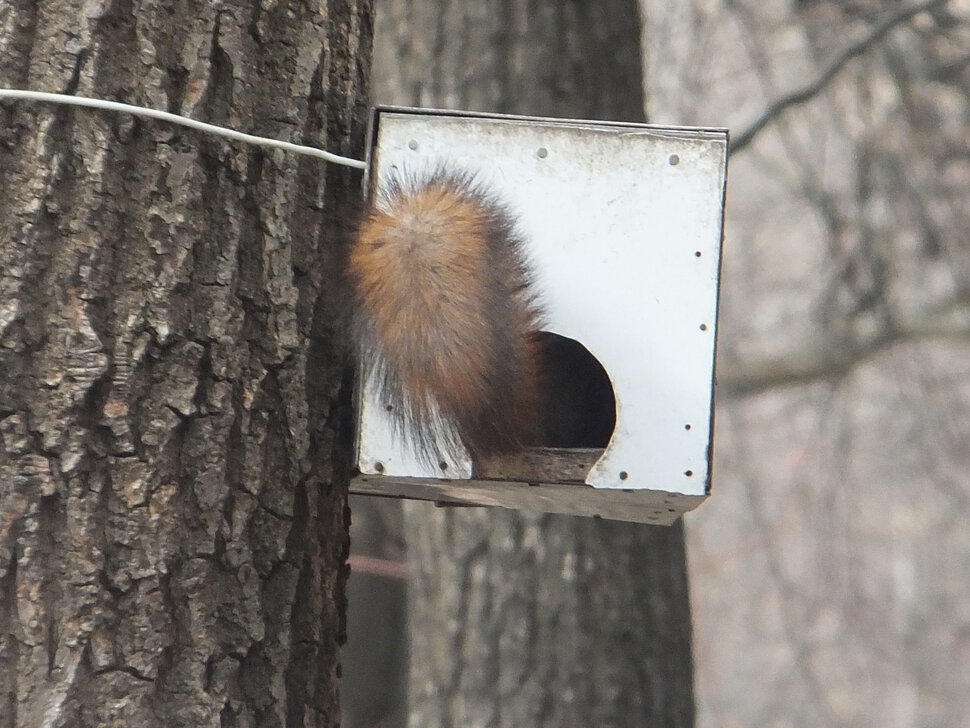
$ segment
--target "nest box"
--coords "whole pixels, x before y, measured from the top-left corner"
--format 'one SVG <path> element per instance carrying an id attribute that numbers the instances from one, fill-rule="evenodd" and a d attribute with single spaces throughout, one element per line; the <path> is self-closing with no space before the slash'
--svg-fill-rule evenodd
<path id="1" fill-rule="evenodd" d="M 468 456 L 438 463 L 425 463 L 398 436 L 372 381 L 358 383 L 357 475 L 352 482 L 351 492 L 429 500 L 444 503 L 488 505 L 668 525 L 704 500 L 710 492 L 717 306 L 727 155 L 727 130 L 539 118 L 387 107 L 377 107 L 371 120 L 367 187 L 371 195 L 384 174 L 396 169 L 418 172 L 446 165 L 470 171 L 500 197 L 517 218 L 545 314 L 547 336 L 556 342 L 563 359 L 546 361 L 547 376 L 590 379 L 593 400 L 549 402 L 547 418 L 562 417 L 607 428 L 596 447 L 532 448 L 513 455 L 474 463 Z"/>

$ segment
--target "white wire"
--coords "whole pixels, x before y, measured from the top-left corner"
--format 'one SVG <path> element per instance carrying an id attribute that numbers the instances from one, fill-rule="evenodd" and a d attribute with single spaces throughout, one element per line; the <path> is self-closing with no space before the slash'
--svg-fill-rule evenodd
<path id="1" fill-rule="evenodd" d="M 316 148 L 249 134 L 171 113 L 123 103 L 78 96 L 25 90 L 0 88 L 0 99 L 7 98 L 36 101 L 95 108 L 132 114 L 138 116 L 156 119 L 254 145 L 277 148 L 322 159 L 328 162 L 365 170 L 366 162 L 338 155 Z"/>

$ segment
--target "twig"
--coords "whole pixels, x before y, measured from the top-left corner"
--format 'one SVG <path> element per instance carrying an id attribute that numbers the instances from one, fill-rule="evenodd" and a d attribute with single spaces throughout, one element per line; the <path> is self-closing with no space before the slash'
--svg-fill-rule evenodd
<path id="1" fill-rule="evenodd" d="M 745 129 L 731 138 L 730 152 L 735 153 L 750 144 L 760 131 L 777 116 L 789 108 L 802 103 L 812 98 L 822 90 L 825 86 L 850 60 L 864 52 L 896 26 L 923 12 L 945 4 L 948 0 L 929 0 L 904 7 L 889 13 L 864 36 L 840 51 L 826 65 L 816 79 L 801 87 L 778 98 L 769 105 L 756 120 Z"/>

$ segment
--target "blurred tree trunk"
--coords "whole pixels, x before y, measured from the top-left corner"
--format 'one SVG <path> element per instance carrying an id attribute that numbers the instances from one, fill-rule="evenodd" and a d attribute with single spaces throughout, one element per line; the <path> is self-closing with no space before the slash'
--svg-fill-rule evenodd
<path id="1" fill-rule="evenodd" d="M 348 398 L 343 387 L 343 353 L 333 333 L 334 225 L 357 190 L 358 172 L 122 115 L 47 105 L 0 103 L 0 728 L 55 726 L 336 726 L 339 721 L 336 686 L 345 570 Z M 0 85 L 122 100 L 359 157 L 366 108 L 371 26 L 369 0 L 212 4 L 149 0 L 103 4 L 9 0 L 0 12 Z"/>
<path id="2" fill-rule="evenodd" d="M 425 728 L 452 726 L 691 726 L 693 722 L 691 628 L 682 524 L 667 528 L 545 515 L 518 514 L 496 509 L 436 509 L 409 503 L 405 527 L 413 578 L 409 599 L 412 637 L 410 726 Z M 375 50 L 375 99 L 380 102 L 538 115 L 626 120 L 643 120 L 639 14 L 635 1 L 602 2 L 443 2 L 439 0 L 386 0 L 381 4 Z"/>
<path id="3" fill-rule="evenodd" d="M 351 574 L 347 584 L 347 643 L 342 651 L 341 703 L 344 715 L 343 728 L 393 728 L 405 725 L 408 666 L 407 615 L 407 565 L 403 540 L 403 516 L 400 500 L 353 495 L 348 498 L 352 512 L 350 565 Z"/>

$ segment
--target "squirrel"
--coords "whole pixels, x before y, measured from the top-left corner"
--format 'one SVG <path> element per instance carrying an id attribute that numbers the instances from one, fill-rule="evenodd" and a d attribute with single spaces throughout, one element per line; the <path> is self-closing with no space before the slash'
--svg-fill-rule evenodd
<path id="1" fill-rule="evenodd" d="M 474 459 L 507 453 L 527 447 L 580 448 L 606 447 L 614 430 L 616 407 L 611 381 L 599 362 L 577 341 L 542 330 L 543 316 L 523 240 L 510 211 L 490 189 L 465 172 L 440 168 L 424 176 L 395 175 L 385 179 L 375 200 L 366 209 L 354 233 L 347 266 L 351 291 L 352 329 L 365 377 L 375 377 L 381 398 L 404 437 L 424 460 L 468 451 Z M 439 418 L 452 425 L 451 430 L 439 427 Z"/>
<path id="2" fill-rule="evenodd" d="M 541 312 L 521 237 L 511 213 L 492 191 L 467 172 L 440 168 L 423 176 L 398 174 L 383 180 L 376 198 L 365 210 L 349 249 L 348 271 L 352 295 L 352 329 L 365 377 L 375 377 L 383 403 L 418 454 L 427 458 L 460 452 L 463 445 L 474 458 L 510 452 L 536 442 L 541 384 Z M 438 425 L 439 418 L 450 424 L 453 435 Z"/>

